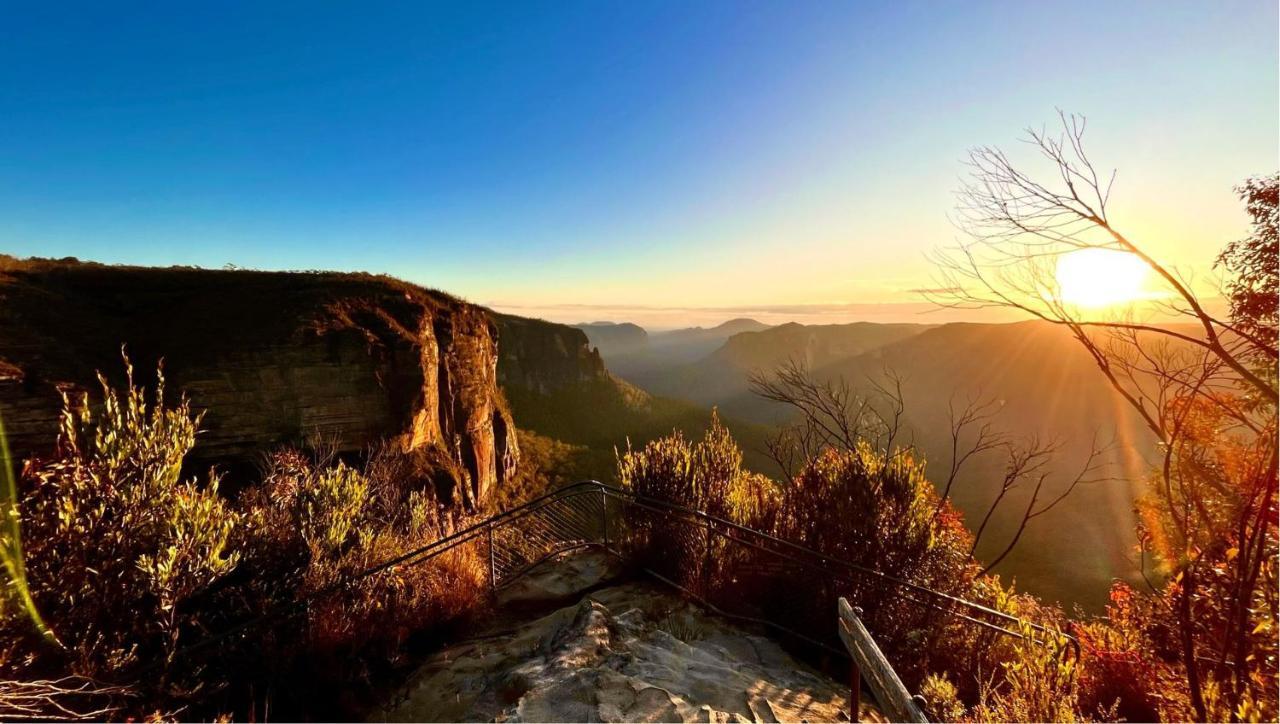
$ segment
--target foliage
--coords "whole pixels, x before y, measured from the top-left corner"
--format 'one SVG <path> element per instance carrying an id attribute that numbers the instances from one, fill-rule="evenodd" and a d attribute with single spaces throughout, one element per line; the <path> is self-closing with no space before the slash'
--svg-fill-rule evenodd
<path id="1" fill-rule="evenodd" d="M 68 649 L 77 674 L 98 677 L 145 660 L 170 660 L 185 632 L 199 624 L 200 615 L 186 610 L 181 604 L 232 572 L 241 557 L 227 545 L 241 518 L 218 493 L 216 478 L 203 486 L 181 477 L 182 460 L 194 443 L 200 416 L 192 415 L 185 398 L 172 408 L 165 407 L 163 376 L 158 373 L 154 402 L 148 402 L 144 389 L 133 385 L 132 369 L 126 361 L 127 385 L 121 395 L 101 377 L 102 399 L 99 413 L 90 408 L 86 394 L 78 400 L 66 397 L 55 459 L 31 465 L 26 480 L 31 489 L 23 503 L 25 522 L 30 533 L 27 560 L 33 595 Z"/>
<path id="2" fill-rule="evenodd" d="M 865 443 L 854 449 L 828 448 L 809 461 L 784 485 L 742 470 L 737 445 L 715 416 L 701 440 L 691 442 L 678 432 L 618 456 L 618 482 L 638 495 L 665 500 L 777 536 L 884 575 L 863 574 L 838 583 L 783 558 L 715 536 L 675 515 L 630 510 L 630 539 L 621 543 L 640 564 L 678 582 L 721 610 L 774 622 L 813 639 L 830 640 L 835 596 L 844 596 L 863 610 L 863 618 L 910 687 L 921 683 L 929 673 L 948 674 L 962 684 L 944 705 L 955 719 L 981 698 L 972 672 L 981 669 L 996 671 L 999 689 L 988 693 L 989 708 L 1025 692 L 996 695 L 1015 686 L 1004 678 L 1022 669 L 1002 669 L 1002 662 L 1030 660 L 1040 643 L 1019 647 L 983 628 L 964 625 L 908 600 L 896 579 L 976 600 L 1013 615 L 1051 624 L 1058 616 L 1029 597 L 1013 594 L 992 577 L 977 578 L 979 567 L 970 556 L 971 539 L 960 518 L 948 505 L 941 506 L 924 472 L 924 462 L 904 450 L 886 454 Z M 1064 679 L 1043 679 L 1042 684 L 1057 691 L 1070 684 Z"/>
<path id="3" fill-rule="evenodd" d="M 332 456 L 285 449 L 266 456 L 262 482 L 231 502 L 219 492 L 216 474 L 203 482 L 183 477 L 182 463 L 194 445 L 200 421 L 185 399 L 167 404 L 160 373 L 152 399 L 134 380 L 126 359 L 126 386 L 119 392 L 101 377 L 101 401 L 92 405 L 87 395 L 66 396 L 55 456 L 28 464 L 21 510 L 29 542 L 26 558 L 32 595 L 66 648 L 41 647 L 24 635 L 31 623 L 5 609 L 0 632 L 9 648 L 0 655 L 0 707 L 12 705 L 12 712 L 66 718 L 90 712 L 100 717 L 123 706 L 140 715 L 182 710 L 212 715 L 228 711 L 251 715 L 263 690 L 284 692 L 261 704 L 277 712 L 358 711 L 355 701 L 338 695 L 397 666 L 409 640 L 471 616 L 487 593 L 487 569 L 474 545 L 426 561 L 365 573 L 376 565 L 418 549 L 467 521 L 441 512 L 430 462 L 387 446 L 372 451 L 362 467 Z M 228 640 L 194 658 L 186 647 L 246 620 L 269 622 L 249 637 Z M 138 681 L 132 690 L 99 686 L 101 680 Z M 294 690 L 314 693 L 292 698 Z"/>
<path id="4" fill-rule="evenodd" d="M 1194 717 L 1185 694 L 1180 693 L 1180 678 L 1172 639 L 1157 643 L 1152 637 L 1158 603 L 1153 597 L 1143 595 L 1123 583 L 1117 583 L 1111 592 L 1111 600 L 1104 618 L 1076 627 L 1083 653 L 1079 709 L 1083 712 L 1113 711 L 1116 717 L 1129 721 L 1186 720 Z"/>
<path id="5" fill-rule="evenodd" d="M 419 456 L 384 445 L 372 451 L 362 469 L 324 454 L 314 458 L 294 449 L 278 450 L 267 458 L 263 486 L 248 493 L 240 504 L 253 523 L 243 544 L 255 569 L 249 583 L 260 599 L 259 610 L 294 601 L 307 601 L 305 620 L 295 638 L 282 642 L 279 659 L 293 664 L 287 680 L 307 681 L 309 691 L 337 691 L 386 673 L 403 659 L 408 639 L 467 619 L 483 600 L 487 590 L 487 569 L 476 546 L 465 546 L 424 562 L 371 571 L 387 560 L 399 558 L 435 540 L 467 521 L 443 512 L 431 473 Z M 307 711 L 360 708 L 348 700 L 322 704 L 314 698 L 310 701 L 277 701 L 276 706 Z M 278 679 L 282 661 L 269 661 L 255 679 Z"/>
<path id="6" fill-rule="evenodd" d="M 966 709 L 963 703 L 959 700 L 958 691 L 954 684 L 945 676 L 937 674 L 928 674 L 921 683 L 920 694 L 928 704 L 927 712 L 931 721 L 949 722 L 961 720 L 965 715 Z"/>
<path id="7" fill-rule="evenodd" d="M 362 526 L 369 484 L 364 475 L 340 461 L 335 466 L 322 469 L 304 479 L 301 484 L 294 486 L 294 504 L 302 538 L 310 549 L 312 562 L 338 558 Z"/>
<path id="8" fill-rule="evenodd" d="M 1258 338 L 1273 349 L 1277 346 L 1278 300 L 1280 293 L 1280 200 L 1280 173 L 1248 179 L 1236 189 L 1251 219 L 1252 229 L 1249 237 L 1229 243 L 1218 257 L 1217 263 L 1231 274 L 1226 286 L 1232 319 L 1237 329 L 1244 333 Z M 1274 362 L 1265 355 L 1254 354 L 1263 369 L 1274 375 Z"/>
<path id="9" fill-rule="evenodd" d="M 1238 429 L 1227 412 L 1230 401 L 1199 396 L 1177 399 L 1166 412 L 1179 420 L 1178 432 L 1161 472 L 1154 475 L 1138 507 L 1140 540 L 1144 551 L 1153 556 L 1163 581 L 1144 594 L 1119 586 L 1114 590 L 1107 620 L 1090 628 L 1102 669 L 1126 669 L 1143 675 L 1129 679 L 1148 683 L 1145 689 L 1114 691 L 1122 709 L 1157 713 L 1164 719 L 1199 718 L 1199 707 L 1210 720 L 1273 720 L 1277 714 L 1277 583 L 1276 458 L 1274 418 L 1260 435 Z"/>
<path id="10" fill-rule="evenodd" d="M 665 500 L 751 527 L 767 527 L 766 519 L 775 503 L 769 495 L 771 481 L 742 468 L 742 453 L 714 410 L 702 440 L 690 443 L 680 431 L 651 442 L 638 452 L 630 449 L 618 458 L 618 480 L 621 485 L 641 495 Z"/>
<path id="11" fill-rule="evenodd" d="M 1076 674 L 1078 663 L 1065 636 L 1051 630 L 1049 634 L 1032 629 L 1025 621 L 1019 625 L 1022 638 L 1015 644 L 1011 657 L 1001 663 L 1001 675 L 984 682 L 979 703 L 969 715 L 979 721 L 1036 722 L 1063 722 L 1076 720 L 1079 684 Z"/>
<path id="12" fill-rule="evenodd" d="M 776 489 L 768 479 L 743 469 L 741 452 L 713 410 L 710 426 L 700 441 L 690 442 L 677 430 L 667 437 L 652 441 L 640 451 L 629 450 L 618 456 L 618 483 L 640 495 L 666 500 L 694 510 L 700 510 L 748 527 L 767 529 L 777 509 Z M 640 565 L 656 570 L 705 596 L 712 595 L 718 578 L 728 577 L 736 565 L 745 564 L 741 551 L 703 530 L 642 510 L 632 510 L 631 528 L 637 535 L 631 555 Z"/>
<path id="13" fill-rule="evenodd" d="M 777 531 L 781 536 L 831 556 L 846 560 L 925 586 L 963 591 L 969 585 L 964 573 L 968 562 L 968 535 L 954 517 L 934 518 L 938 500 L 933 487 L 925 475 L 924 461 L 910 452 L 900 450 L 886 456 L 862 440 L 854 450 L 827 449 L 808 462 L 788 485 Z"/>
<path id="14" fill-rule="evenodd" d="M 572 483 L 588 479 L 605 479 L 612 468 L 612 456 L 586 447 L 567 443 L 520 429 L 517 433 L 522 460 L 514 478 L 506 481 L 495 492 L 489 508 L 495 511 L 506 510 L 546 493 Z"/>

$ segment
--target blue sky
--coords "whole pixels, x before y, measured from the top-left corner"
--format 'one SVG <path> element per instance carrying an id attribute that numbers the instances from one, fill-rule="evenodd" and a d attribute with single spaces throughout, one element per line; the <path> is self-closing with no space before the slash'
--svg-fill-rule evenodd
<path id="1" fill-rule="evenodd" d="M 1052 121 L 1056 106 L 1089 115 L 1091 148 L 1103 165 L 1119 167 L 1118 207 L 1160 253 L 1195 268 L 1245 228 L 1231 185 L 1278 166 L 1276 3 L 967 3 L 938 2 L 774 2 L 405 3 L 82 4 L 8 9 L 0 36 L 0 252 L 133 263 L 384 271 L 487 303 L 561 319 L 660 316 L 710 317 L 753 308 L 907 302 L 929 276 L 924 253 L 956 236 L 947 218 L 966 147 L 987 142 L 1013 146 L 1022 127 Z"/>

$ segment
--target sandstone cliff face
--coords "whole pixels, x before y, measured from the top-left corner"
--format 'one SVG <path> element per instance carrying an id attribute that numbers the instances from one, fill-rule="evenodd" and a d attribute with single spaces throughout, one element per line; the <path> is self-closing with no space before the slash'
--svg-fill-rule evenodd
<path id="1" fill-rule="evenodd" d="M 407 451 L 427 449 L 438 459 L 451 461 L 456 492 L 465 501 L 479 501 L 514 474 L 518 458 L 513 422 L 497 383 L 497 329 L 487 310 L 396 280 L 366 275 L 126 268 L 74 263 L 0 260 L 0 408 L 16 459 L 50 450 L 55 437 L 61 389 L 93 389 L 98 369 L 114 382 L 122 382 L 121 346 L 127 348 L 139 382 L 149 382 L 157 361 L 163 359 L 169 390 L 182 390 L 206 416 L 194 454 L 215 460 L 247 460 L 274 446 L 319 439 L 341 451 L 357 451 L 374 442 L 389 438 Z"/>
<path id="2" fill-rule="evenodd" d="M 494 314 L 501 341 L 501 355 L 498 365 L 498 381 L 505 386 L 517 386 L 544 395 L 578 383 L 603 380 L 609 378 L 604 363 L 598 351 L 592 348 L 585 333 L 577 328 L 534 319 Z"/>

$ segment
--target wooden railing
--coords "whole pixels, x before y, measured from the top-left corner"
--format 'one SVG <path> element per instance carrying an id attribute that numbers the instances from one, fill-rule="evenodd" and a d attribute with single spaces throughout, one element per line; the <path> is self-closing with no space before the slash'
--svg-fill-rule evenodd
<path id="1" fill-rule="evenodd" d="M 841 596 L 838 600 L 839 635 L 852 660 L 850 688 L 850 718 L 854 721 L 860 720 L 862 682 L 864 678 L 883 714 L 892 722 L 929 722 L 923 708 L 923 701 L 920 697 L 911 695 L 862 622 L 857 609 L 853 608 L 845 598 Z"/>

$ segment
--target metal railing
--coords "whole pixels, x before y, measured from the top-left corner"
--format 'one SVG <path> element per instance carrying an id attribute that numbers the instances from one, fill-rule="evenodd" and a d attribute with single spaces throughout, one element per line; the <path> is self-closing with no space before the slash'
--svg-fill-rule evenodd
<path id="1" fill-rule="evenodd" d="M 908 605 L 930 616 L 942 616 L 996 635 L 1045 643 L 1058 640 L 1060 634 L 981 604 L 915 584 L 856 563 L 832 557 L 789 541 L 682 505 L 643 496 L 598 481 L 585 481 L 565 486 L 348 577 L 282 609 L 239 624 L 178 651 L 182 657 L 305 610 L 308 605 L 375 574 L 396 568 L 421 565 L 465 544 L 479 545 L 488 561 L 489 585 L 494 592 L 512 583 L 538 564 L 568 551 L 597 547 L 674 587 L 720 615 L 772 628 L 829 653 L 848 655 L 836 630 L 822 637 L 796 630 L 782 621 L 805 620 L 792 611 L 778 610 L 778 577 L 802 577 L 806 587 L 818 586 L 829 598 L 793 602 L 806 613 L 829 616 L 838 598 L 871 589 L 896 591 L 890 598 L 896 606 Z M 730 582 L 738 590 L 759 586 L 772 587 L 773 608 L 763 607 L 736 593 L 730 600 L 717 594 L 717 582 Z M 662 554 L 672 552 L 674 546 L 687 554 L 697 547 L 702 556 L 695 570 L 662 570 Z M 1066 636 L 1078 656 L 1078 643 Z"/>

